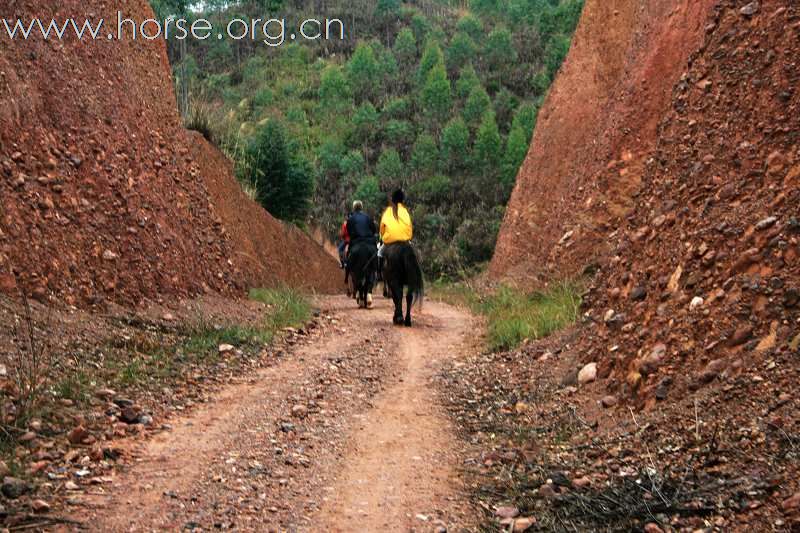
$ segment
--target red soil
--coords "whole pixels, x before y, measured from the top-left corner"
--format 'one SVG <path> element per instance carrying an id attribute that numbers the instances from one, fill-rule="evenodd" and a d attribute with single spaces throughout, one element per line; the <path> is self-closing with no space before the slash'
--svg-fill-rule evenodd
<path id="1" fill-rule="evenodd" d="M 644 163 L 655 144 L 658 123 L 669 107 L 671 90 L 684 71 L 689 57 L 699 46 L 712 0 L 588 0 L 571 50 L 541 111 L 530 152 L 520 172 L 499 238 L 490 273 L 494 277 L 513 278 L 537 285 L 554 278 L 573 277 L 608 251 L 606 236 L 631 209 L 634 194 L 639 188 Z M 572 237 L 559 244 L 565 234 L 571 231 Z"/>
<path id="2" fill-rule="evenodd" d="M 299 281 L 297 274 L 284 280 L 285 269 L 272 271 L 276 261 L 267 262 L 265 276 L 254 277 L 252 263 L 237 264 L 237 248 L 243 241 L 229 240 L 221 222 L 233 220 L 223 215 L 218 219 L 216 203 L 227 200 L 210 196 L 193 159 L 189 140 L 178 118 L 163 41 L 110 41 L 44 40 L 40 37 L 6 43 L 0 49 L 0 242 L 0 292 L 16 293 L 17 285 L 40 300 L 55 298 L 69 304 L 85 305 L 110 300 L 129 304 L 166 295 L 181 296 L 207 291 L 229 293 L 243 289 L 250 281 Z M 117 6 L 97 0 L 59 2 L 59 8 L 38 0 L 24 0 L 0 7 L 0 18 L 87 18 L 116 20 Z M 281 247 L 263 254 L 290 262 L 314 264 L 304 282 L 308 287 L 331 288 L 330 279 L 337 274 L 334 262 L 318 263 L 310 239 L 291 229 Z M 146 1 L 125 2 L 125 15 L 141 21 L 153 15 Z M 274 220 L 262 217 L 272 233 L 278 228 Z M 304 254 L 299 256 L 279 255 L 286 249 Z M 233 179 L 228 173 L 215 175 L 232 183 Z M 230 234 L 239 235 L 242 228 L 226 228 Z"/>

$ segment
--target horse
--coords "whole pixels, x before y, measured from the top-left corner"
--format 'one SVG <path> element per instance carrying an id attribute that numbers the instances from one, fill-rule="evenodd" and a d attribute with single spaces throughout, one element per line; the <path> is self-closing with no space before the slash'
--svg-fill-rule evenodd
<path id="1" fill-rule="evenodd" d="M 377 248 L 375 244 L 368 242 L 362 241 L 351 244 L 347 266 L 352 281 L 353 295 L 358 303 L 359 307 L 371 307 L 371 303 L 370 299 L 375 283 L 375 279 L 377 268 Z"/>
<path id="2" fill-rule="evenodd" d="M 395 306 L 393 321 L 395 325 L 404 325 L 409 328 L 412 324 L 411 313 L 411 308 L 414 302 L 422 302 L 424 289 L 424 285 L 422 273 L 416 253 L 409 243 L 395 243 L 384 247 L 383 254 L 384 260 L 383 273 L 384 283 L 387 285 Z M 404 287 L 408 287 L 406 298 L 406 312 L 405 319 L 403 318 L 402 305 Z"/>

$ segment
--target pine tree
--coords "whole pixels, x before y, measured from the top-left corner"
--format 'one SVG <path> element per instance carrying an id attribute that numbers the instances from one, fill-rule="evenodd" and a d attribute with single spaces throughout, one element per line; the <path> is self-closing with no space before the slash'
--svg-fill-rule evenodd
<path id="1" fill-rule="evenodd" d="M 491 111 L 487 111 L 484 115 L 477 133 L 473 153 L 474 164 L 485 173 L 496 171 L 502 156 L 502 141 L 496 121 L 495 114 Z"/>
<path id="2" fill-rule="evenodd" d="M 512 122 L 512 130 L 519 128 L 525 133 L 525 140 L 528 145 L 531 142 L 538 114 L 538 109 L 536 105 L 531 103 L 524 103 L 517 109 Z"/>
<path id="3" fill-rule="evenodd" d="M 412 30 L 408 28 L 403 28 L 396 37 L 393 49 L 397 59 L 401 64 L 408 65 L 415 62 L 417 54 L 417 42 Z"/>
<path id="4" fill-rule="evenodd" d="M 348 76 L 350 84 L 353 88 L 357 101 L 361 102 L 367 100 L 374 95 L 376 88 L 379 84 L 379 67 L 372 46 L 361 42 L 357 47 L 347 66 Z"/>
<path id="5" fill-rule="evenodd" d="M 430 71 L 439 66 L 444 66 L 444 58 L 439 44 L 435 41 L 432 40 L 427 43 L 420 62 L 417 74 L 418 86 L 422 86 L 427 81 Z"/>
<path id="6" fill-rule="evenodd" d="M 484 38 L 483 25 L 480 20 L 471 14 L 466 14 L 457 22 L 457 30 L 469 36 L 474 41 L 480 41 Z"/>
<path id="7" fill-rule="evenodd" d="M 433 174 L 438 170 L 439 160 L 439 149 L 434 138 L 428 133 L 423 132 L 418 136 L 413 148 L 411 159 L 412 167 L 418 176 L 429 176 Z"/>
<path id="8" fill-rule="evenodd" d="M 426 115 L 426 119 L 433 129 L 438 129 L 450 114 L 452 107 L 452 96 L 450 82 L 444 67 L 440 64 L 430 71 L 421 95 L 422 107 Z"/>
<path id="9" fill-rule="evenodd" d="M 469 148 L 469 141 L 470 135 L 467 125 L 461 117 L 456 117 L 449 122 L 442 132 L 442 157 L 449 171 L 466 167 L 468 162 Z"/>
<path id="10" fill-rule="evenodd" d="M 477 50 L 477 47 L 471 37 L 464 33 L 458 32 L 452 39 L 447 49 L 447 67 L 452 72 L 456 72 L 461 66 L 471 62 L 474 58 Z"/>
<path id="11" fill-rule="evenodd" d="M 300 223 L 307 217 L 311 206 L 310 202 L 314 189 L 314 179 L 311 166 L 297 151 L 296 145 L 288 137 L 284 126 L 278 120 L 272 119 L 267 122 L 247 148 L 247 174 L 246 179 L 255 184 L 259 203 L 272 214 L 281 219 Z"/>
<path id="12" fill-rule="evenodd" d="M 456 94 L 459 99 L 464 100 L 469 97 L 475 87 L 479 86 L 481 82 L 472 64 L 470 63 L 461 69 L 461 73 L 456 85 Z"/>
<path id="13" fill-rule="evenodd" d="M 405 167 L 397 150 L 390 148 L 382 152 L 376 166 L 376 173 L 379 178 L 381 183 L 384 188 L 389 189 L 397 187 L 401 185 L 405 178 Z"/>
<path id="14" fill-rule="evenodd" d="M 518 126 L 512 128 L 507 140 L 506 148 L 503 163 L 503 172 L 501 179 L 506 192 L 510 192 L 520 167 L 527 155 L 529 145 L 525 132 L 522 127 Z"/>
<path id="15" fill-rule="evenodd" d="M 492 106 L 490 98 L 485 90 L 481 85 L 474 87 L 466 102 L 462 113 L 467 124 L 474 129 L 478 127 L 484 118 L 486 113 L 491 110 Z"/>
<path id="16" fill-rule="evenodd" d="M 351 89 L 343 73 L 341 68 L 335 65 L 330 65 L 323 70 L 320 81 L 319 96 L 321 105 L 325 108 L 337 112 L 341 112 L 350 107 L 351 103 L 352 95 Z"/>

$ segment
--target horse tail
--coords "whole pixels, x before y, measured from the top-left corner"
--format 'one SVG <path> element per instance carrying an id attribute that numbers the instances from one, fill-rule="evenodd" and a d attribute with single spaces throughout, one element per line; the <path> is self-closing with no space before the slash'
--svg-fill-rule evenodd
<path id="1" fill-rule="evenodd" d="M 407 283 L 410 291 L 413 295 L 413 301 L 418 304 L 420 309 L 422 308 L 424 293 L 424 279 L 419 260 L 415 251 L 410 245 L 405 256 L 405 267 L 407 278 Z"/>

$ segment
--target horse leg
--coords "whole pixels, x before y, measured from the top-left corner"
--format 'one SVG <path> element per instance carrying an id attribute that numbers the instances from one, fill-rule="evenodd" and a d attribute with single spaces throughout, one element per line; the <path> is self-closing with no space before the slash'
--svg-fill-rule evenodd
<path id="1" fill-rule="evenodd" d="M 401 325 L 403 322 L 402 306 L 403 286 L 398 283 L 393 281 L 390 285 L 390 290 L 392 297 L 394 303 L 395 309 L 393 320 L 395 325 Z"/>
<path id="2" fill-rule="evenodd" d="M 414 294 L 410 286 L 407 291 L 406 300 L 406 307 L 407 305 L 405 320 L 405 327 L 412 327 L 411 311 L 414 297 Z"/>

